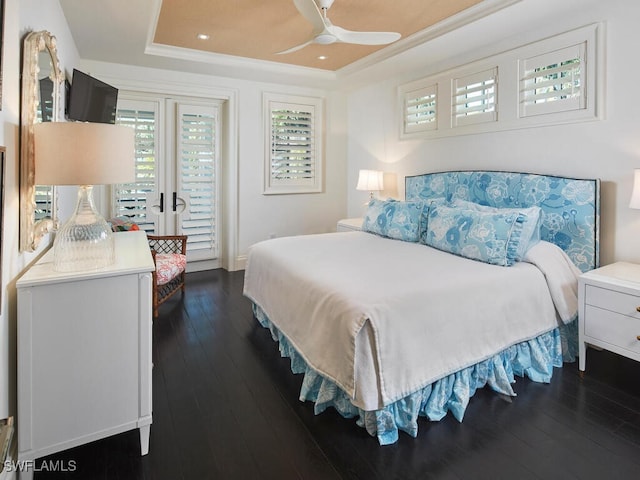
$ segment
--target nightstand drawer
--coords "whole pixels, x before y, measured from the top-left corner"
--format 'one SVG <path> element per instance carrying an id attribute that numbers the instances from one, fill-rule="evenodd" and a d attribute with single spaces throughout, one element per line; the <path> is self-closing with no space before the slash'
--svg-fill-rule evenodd
<path id="1" fill-rule="evenodd" d="M 640 334 L 640 319 L 624 315 L 590 305 L 587 305 L 585 309 L 584 327 L 586 336 L 591 337 L 634 352 L 640 354 L 640 340 L 637 338 Z"/>
<path id="2" fill-rule="evenodd" d="M 638 309 L 640 306 L 640 296 L 637 296 L 591 285 L 586 285 L 586 304 L 590 305 L 635 318 L 640 321 L 640 313 Z"/>

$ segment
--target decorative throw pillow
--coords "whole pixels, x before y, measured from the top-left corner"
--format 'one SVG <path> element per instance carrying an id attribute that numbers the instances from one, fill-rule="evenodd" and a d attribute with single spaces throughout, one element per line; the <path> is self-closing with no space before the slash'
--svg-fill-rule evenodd
<path id="1" fill-rule="evenodd" d="M 126 231 L 132 231 L 139 230 L 139 226 L 128 218 L 126 217 L 116 217 L 109 220 L 110 225 L 113 232 Z"/>
<path id="2" fill-rule="evenodd" d="M 421 226 L 419 237 L 419 243 L 426 243 L 426 239 L 428 220 L 429 213 L 431 209 L 437 206 L 442 205 L 449 205 L 444 197 L 433 198 L 424 200 L 425 206 L 422 213 Z"/>
<path id="3" fill-rule="evenodd" d="M 384 200 L 372 199 L 369 203 L 363 222 L 362 230 L 368 232 L 390 238 L 411 242 L 416 242 L 419 240 L 421 224 L 423 220 L 422 213 L 425 206 L 424 202 L 420 201 L 410 201 Z"/>
<path id="4" fill-rule="evenodd" d="M 510 266 L 516 263 L 525 215 L 519 212 L 486 212 L 470 209 L 442 205 L 433 207 L 430 211 L 426 239 L 426 244 L 435 248 L 468 258 L 491 264 L 503 266 Z"/>
<path id="5" fill-rule="evenodd" d="M 451 206 L 492 213 L 521 213 L 526 217 L 523 221 L 521 236 L 516 260 L 519 261 L 523 259 L 528 249 L 540 241 L 540 227 L 542 219 L 542 211 L 540 207 L 535 206 L 524 208 L 500 208 L 483 205 L 461 199 L 453 199 Z"/>

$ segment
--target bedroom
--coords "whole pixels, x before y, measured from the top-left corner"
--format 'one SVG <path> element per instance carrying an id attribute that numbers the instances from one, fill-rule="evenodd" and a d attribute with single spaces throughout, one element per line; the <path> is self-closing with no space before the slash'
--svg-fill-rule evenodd
<path id="1" fill-rule="evenodd" d="M 134 66 L 118 61 L 110 41 L 104 39 L 99 47 L 105 54 L 98 61 L 81 56 L 57 1 L 5 0 L 5 22 L 3 56 L 3 97 L 1 142 L 7 149 L 5 185 L 2 285 L 3 293 L 0 353 L 1 357 L 0 417 L 7 417 L 15 398 L 15 307 L 15 279 L 39 254 L 18 253 L 18 217 L 17 132 L 19 120 L 20 37 L 28 30 L 47 29 L 57 36 L 60 59 L 66 70 L 78 65 L 96 76 L 160 85 L 185 83 L 203 88 L 211 87 L 237 92 L 237 182 L 235 232 L 229 231 L 228 244 L 234 247 L 227 261 L 231 269 L 242 267 L 249 246 L 270 237 L 333 231 L 339 218 L 360 216 L 367 193 L 354 189 L 360 168 L 373 168 L 396 174 L 399 190 L 404 176 L 431 171 L 481 168 L 486 169 L 529 171 L 602 180 L 601 242 L 601 265 L 619 261 L 640 262 L 635 240 L 640 223 L 637 212 L 628 208 L 634 168 L 638 167 L 638 116 L 627 105 L 631 83 L 640 70 L 633 62 L 638 35 L 634 19 L 639 17 L 638 7 L 632 0 L 611 2 L 583 1 L 556 2 L 524 0 L 428 43 L 416 50 L 415 56 L 390 60 L 330 82 L 291 75 L 291 79 L 275 81 L 273 75 L 258 71 L 251 79 L 241 72 L 234 78 L 210 67 L 180 63 L 177 70 L 169 68 L 169 59 L 139 55 Z M 423 140 L 399 140 L 396 119 L 396 90 L 399 85 L 557 34 L 598 22 L 606 24 L 605 116 L 598 121 Z M 265 91 L 326 97 L 325 191 L 319 194 L 265 197 L 262 193 L 262 155 L 261 134 L 261 93 Z M 143 10 L 149 2 L 135 2 Z"/>

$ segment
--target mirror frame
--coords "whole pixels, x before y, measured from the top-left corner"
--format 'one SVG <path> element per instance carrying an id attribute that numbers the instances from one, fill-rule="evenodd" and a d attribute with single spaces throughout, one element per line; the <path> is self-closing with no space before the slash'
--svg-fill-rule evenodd
<path id="1" fill-rule="evenodd" d="M 31 252 L 36 250 L 43 236 L 57 228 L 57 220 L 55 200 L 56 194 L 55 189 L 52 185 L 52 217 L 35 221 L 36 200 L 35 195 L 35 186 L 34 127 L 40 102 L 38 76 L 39 70 L 38 59 L 41 52 L 48 52 L 51 58 L 51 73 L 50 77 L 53 83 L 53 91 L 52 98 L 53 104 L 52 121 L 60 121 L 61 93 L 65 78 L 60 66 L 57 54 L 56 38 L 47 31 L 30 32 L 25 38 L 23 44 L 23 56 L 20 139 L 21 144 L 20 161 L 20 250 Z"/>

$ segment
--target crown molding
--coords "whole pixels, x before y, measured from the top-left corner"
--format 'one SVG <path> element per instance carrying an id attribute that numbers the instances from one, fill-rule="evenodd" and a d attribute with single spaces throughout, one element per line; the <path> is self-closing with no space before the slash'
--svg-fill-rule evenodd
<path id="1" fill-rule="evenodd" d="M 298 79 L 308 79 L 324 81 L 334 81 L 338 78 L 336 72 L 275 62 L 196 50 L 152 43 L 145 48 L 145 54 L 165 57 L 182 60 L 209 64 L 230 69 L 235 75 L 244 71 L 247 78 L 256 79 L 256 71 L 262 73 L 284 75 Z M 218 74 L 222 76 L 229 76 L 230 71 L 226 73 L 222 69 Z"/>

